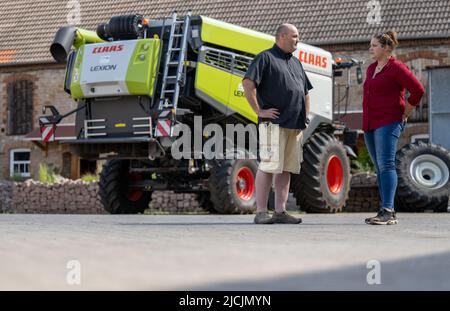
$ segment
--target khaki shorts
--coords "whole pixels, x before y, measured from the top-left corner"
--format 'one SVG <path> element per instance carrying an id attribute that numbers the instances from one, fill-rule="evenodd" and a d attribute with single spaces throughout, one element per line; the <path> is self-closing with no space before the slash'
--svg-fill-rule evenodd
<path id="1" fill-rule="evenodd" d="M 290 129 L 282 128 L 277 124 L 263 122 L 259 126 L 259 146 L 260 158 L 261 160 L 258 169 L 264 172 L 279 174 L 285 171 L 296 174 L 300 174 L 301 163 L 303 160 L 303 155 L 302 144 L 303 134 L 301 130 L 297 129 Z"/>

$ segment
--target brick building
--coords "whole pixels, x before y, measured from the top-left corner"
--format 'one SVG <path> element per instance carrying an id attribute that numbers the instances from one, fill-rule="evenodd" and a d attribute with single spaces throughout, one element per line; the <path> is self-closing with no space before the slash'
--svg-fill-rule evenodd
<path id="1" fill-rule="evenodd" d="M 382 1 L 342 0 L 293 1 L 245 0 L 237 2 L 233 0 L 207 1 L 155 0 L 150 2 L 133 0 L 112 1 L 102 0 L 72 0 L 68 1 L 18 0 L 3 2 L 0 14 L 0 138 L 0 180 L 15 174 L 36 177 L 40 163 L 44 162 L 52 165 L 65 176 L 75 178 L 83 172 L 93 168 L 92 163 L 84 162 L 71 154 L 67 147 L 58 141 L 43 145 L 31 135 L 25 140 L 25 135 L 37 127 L 40 111 L 44 105 L 54 105 L 63 113 L 75 108 L 75 104 L 63 90 L 64 67 L 55 63 L 49 52 L 49 47 L 58 28 L 64 25 L 70 24 L 89 29 L 95 29 L 97 24 L 108 21 L 111 16 L 138 12 L 149 18 L 159 18 L 169 15 L 175 8 L 181 15 L 191 8 L 193 14 L 201 14 L 260 31 L 273 34 L 277 26 L 285 21 L 298 26 L 302 41 L 331 51 L 336 56 L 350 57 L 364 61 L 364 71 L 370 63 L 367 51 L 371 35 L 391 28 L 399 33 L 400 45 L 395 56 L 407 63 L 427 88 L 427 66 L 450 66 L 450 0 L 415 1 L 407 0 Z M 336 78 L 336 90 L 335 111 L 347 112 L 336 116 L 347 122 L 350 127 L 360 129 L 362 86 L 355 83 L 355 77 L 353 72 L 351 78 L 352 84 L 348 91 L 348 102 L 341 100 L 346 89 L 341 85 L 346 77 Z M 412 135 L 427 135 L 428 101 L 426 95 L 420 108 L 415 114 L 403 138 L 403 142 L 409 141 Z M 72 127 L 74 118 L 63 121 L 66 125 L 59 128 L 55 139 L 69 138 L 75 135 Z"/>

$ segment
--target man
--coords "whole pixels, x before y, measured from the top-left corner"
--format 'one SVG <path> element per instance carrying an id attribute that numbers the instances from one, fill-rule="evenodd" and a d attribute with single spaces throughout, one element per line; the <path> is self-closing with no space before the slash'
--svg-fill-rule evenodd
<path id="1" fill-rule="evenodd" d="M 295 26 L 290 24 L 283 24 L 276 30 L 276 42 L 273 47 L 256 55 L 247 72 L 242 82 L 247 100 L 258 116 L 260 143 L 260 156 L 261 160 L 256 177 L 256 196 L 257 210 L 254 220 L 256 224 L 290 223 L 297 224 L 302 222 L 301 218 L 297 218 L 286 213 L 285 207 L 289 192 L 290 178 L 290 173 L 299 174 L 302 157 L 302 130 L 306 128 L 308 121 L 307 116 L 309 112 L 309 97 L 308 92 L 312 87 L 298 59 L 291 54 L 296 50 L 299 39 L 299 33 Z M 271 218 L 267 211 L 268 198 L 273 178 L 275 190 L 275 213 Z"/>

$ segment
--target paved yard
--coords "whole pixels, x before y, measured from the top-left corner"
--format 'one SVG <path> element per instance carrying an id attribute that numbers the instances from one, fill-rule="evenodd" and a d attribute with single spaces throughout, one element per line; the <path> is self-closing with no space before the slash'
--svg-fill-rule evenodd
<path id="1" fill-rule="evenodd" d="M 440 290 L 450 290 L 450 214 L 399 214 L 399 226 L 367 226 L 362 221 L 368 214 L 302 215 L 304 223 L 300 225 L 252 225 L 252 215 L 232 216 L 201 215 L 171 216 L 149 215 L 16 215 L 0 214 L 0 290 L 234 290 Z M 368 272 L 369 279 L 378 284 L 369 285 L 367 281 Z M 370 260 L 376 260 L 375 265 L 367 267 Z"/>

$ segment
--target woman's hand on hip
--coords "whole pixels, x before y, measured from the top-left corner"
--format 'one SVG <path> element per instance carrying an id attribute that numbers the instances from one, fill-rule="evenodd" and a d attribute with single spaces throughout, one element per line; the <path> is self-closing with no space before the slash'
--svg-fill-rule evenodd
<path id="1" fill-rule="evenodd" d="M 403 122 L 407 122 L 407 120 L 411 114 L 415 107 L 413 106 L 408 102 L 407 102 L 405 106 L 405 110 L 403 114 L 402 119 Z"/>

